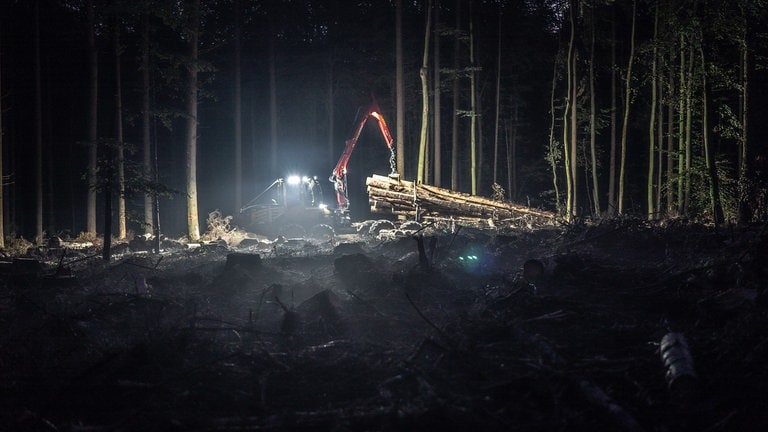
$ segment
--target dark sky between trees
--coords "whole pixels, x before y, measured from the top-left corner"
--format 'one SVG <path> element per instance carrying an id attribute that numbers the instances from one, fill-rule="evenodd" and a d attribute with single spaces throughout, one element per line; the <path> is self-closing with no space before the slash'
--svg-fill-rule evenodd
<path id="1" fill-rule="evenodd" d="M 330 174 L 359 115 L 374 95 L 395 135 L 395 1 L 242 0 L 242 48 L 243 202 L 247 202 L 274 179 L 294 173 L 317 175 L 323 182 Z M 454 64 L 462 70 L 458 79 L 458 109 L 469 110 L 469 23 L 472 18 L 478 101 L 478 133 L 482 164 L 479 194 L 491 195 L 495 115 L 497 50 L 501 41 L 500 131 L 501 159 L 513 132 L 517 138 L 517 201 L 555 209 L 551 168 L 546 160 L 551 122 L 550 106 L 553 72 L 557 71 L 555 98 L 555 137 L 561 140 L 565 77 L 562 59 L 570 31 L 563 14 L 570 2 L 551 0 L 473 1 L 471 12 L 468 1 L 441 0 L 439 21 L 441 77 L 443 186 L 450 184 Z M 141 161 L 140 25 L 142 14 L 149 13 L 152 21 L 153 145 L 157 145 L 160 182 L 184 191 L 184 35 L 172 22 L 183 9 L 181 1 L 96 1 L 99 62 L 99 137 L 106 142 L 115 137 L 115 65 L 113 41 L 115 22 L 121 29 L 123 96 L 126 142 L 136 150 L 127 159 Z M 42 133 L 44 150 L 44 226 L 50 231 L 70 230 L 74 235 L 85 229 L 88 89 L 86 23 L 82 0 L 40 0 Z M 0 57 L 5 167 L 6 231 L 30 237 L 34 234 L 35 85 L 34 78 L 34 0 L 4 2 L 0 8 Z M 205 1 L 200 45 L 202 62 L 198 140 L 198 183 L 201 226 L 210 211 L 235 214 L 234 201 L 233 39 L 234 0 Z M 712 72 L 709 106 L 713 142 L 725 172 L 734 177 L 736 143 L 723 126 L 739 108 L 732 23 L 741 3 L 750 7 L 745 14 L 750 42 L 750 160 L 763 154 L 765 74 L 760 68 L 764 51 L 760 25 L 767 23 L 757 1 L 717 2 L 671 1 L 680 21 L 697 2 L 696 15 L 707 31 L 706 55 Z M 606 188 L 610 139 L 611 69 L 615 70 L 620 95 L 628 56 L 632 1 L 581 1 L 576 43 L 579 53 L 579 141 L 583 151 L 578 169 L 583 182 L 587 175 L 589 84 L 586 73 L 591 50 L 590 23 L 595 22 L 595 89 L 598 112 L 597 149 L 601 195 Z M 627 188 L 628 208 L 642 215 L 646 180 L 650 59 L 655 1 L 638 1 L 637 59 L 634 70 L 629 131 Z M 403 28 L 405 99 L 406 179 L 415 178 L 421 116 L 419 69 L 424 50 L 425 1 L 404 1 Z M 353 218 L 368 217 L 364 181 L 372 173 L 388 174 L 388 153 L 375 126 L 367 126 L 348 165 Z M 274 41 L 276 74 L 278 155 L 276 167 L 270 166 L 269 42 Z M 160 201 L 161 227 L 168 236 L 182 235 L 186 229 L 185 197 Z M 458 117 L 459 189 L 469 189 L 469 116 Z M 138 220 L 143 200 L 139 196 L 129 199 L 128 210 Z M 611 22 L 616 24 L 615 65 L 611 55 Z M 461 3 L 460 33 L 456 33 L 456 3 Z M 499 182 L 506 186 L 505 162 L 500 163 Z M 583 184 L 583 202 L 589 202 L 587 183 Z M 323 183 L 327 194 L 331 193 L 331 183 Z M 135 222 L 128 228 L 140 233 Z M 458 51 L 453 45 L 459 34 Z M 676 73 L 673 65 L 665 73 Z"/>

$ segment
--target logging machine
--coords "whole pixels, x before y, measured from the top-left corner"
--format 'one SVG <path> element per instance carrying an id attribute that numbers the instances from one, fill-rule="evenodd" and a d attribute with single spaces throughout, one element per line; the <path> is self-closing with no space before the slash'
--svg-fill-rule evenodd
<path id="1" fill-rule="evenodd" d="M 336 197 L 336 209 L 329 209 L 324 200 L 322 188 L 317 177 L 299 176 L 291 176 L 276 179 L 262 192 L 240 209 L 240 214 L 247 218 L 242 222 L 252 231 L 271 235 L 281 235 L 287 237 L 325 237 L 334 233 L 334 228 L 351 226 L 349 211 L 350 204 L 347 181 L 347 165 L 364 127 L 370 118 L 375 118 L 390 153 L 389 161 L 391 170 L 389 177 L 399 179 L 396 169 L 394 142 L 386 122 L 377 105 L 375 100 L 358 122 L 351 137 L 346 140 L 343 152 L 332 172 L 328 180 L 332 183 Z"/>

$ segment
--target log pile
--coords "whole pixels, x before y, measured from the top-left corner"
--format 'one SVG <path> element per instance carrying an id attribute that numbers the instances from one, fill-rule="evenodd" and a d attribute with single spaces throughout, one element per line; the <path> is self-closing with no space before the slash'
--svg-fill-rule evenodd
<path id="1" fill-rule="evenodd" d="M 495 227 L 514 226 L 531 226 L 551 225 L 556 217 L 554 213 L 507 202 L 490 199 L 428 185 L 411 182 L 374 174 L 366 179 L 366 185 L 372 212 L 397 215 L 401 219 L 432 221 L 437 220 L 451 220 L 467 224 Z"/>

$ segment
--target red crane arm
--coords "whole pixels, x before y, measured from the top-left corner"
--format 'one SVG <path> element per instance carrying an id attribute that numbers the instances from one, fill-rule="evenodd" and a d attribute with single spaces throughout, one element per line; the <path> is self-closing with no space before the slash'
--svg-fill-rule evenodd
<path id="1" fill-rule="evenodd" d="M 363 128 L 370 117 L 374 117 L 378 122 L 379 127 L 389 150 L 392 155 L 390 164 L 394 173 L 394 160 L 393 139 L 383 116 L 379 113 L 375 103 L 361 119 L 357 125 L 352 137 L 346 141 L 345 148 L 332 173 L 330 180 L 333 183 L 336 190 L 338 207 L 337 212 L 346 215 L 349 205 L 346 182 L 347 165 L 352 153 L 361 133 Z"/>

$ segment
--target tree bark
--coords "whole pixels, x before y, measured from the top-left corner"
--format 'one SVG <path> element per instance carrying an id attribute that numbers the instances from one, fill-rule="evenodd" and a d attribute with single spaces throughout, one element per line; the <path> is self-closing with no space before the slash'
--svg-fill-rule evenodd
<path id="1" fill-rule="evenodd" d="M 396 0 L 395 5 L 395 33 L 396 63 L 395 67 L 396 71 L 396 158 L 397 171 L 404 179 L 407 174 L 405 168 L 405 129 L 404 84 L 403 48 L 402 47 L 402 19 L 403 7 L 402 0 Z"/>
<path id="2" fill-rule="evenodd" d="M 143 155 L 142 172 L 143 177 L 146 182 L 151 182 L 153 169 L 151 147 L 150 102 L 151 95 L 150 68 L 150 18 L 149 11 L 145 11 L 143 16 L 142 31 L 141 53 L 142 97 L 142 121 L 141 125 L 142 133 L 142 151 Z M 153 232 L 153 197 L 151 193 L 144 193 L 144 234 L 150 234 Z"/>
<path id="3" fill-rule="evenodd" d="M 473 2 L 469 2 L 469 40 L 470 62 L 470 102 L 471 106 L 470 111 L 470 161 L 471 191 L 472 195 L 477 195 L 477 181 L 478 177 L 477 172 L 478 168 L 477 163 L 477 145 L 476 141 L 477 135 L 477 98 L 474 49 L 473 13 Z"/>
<path id="4" fill-rule="evenodd" d="M 427 78 L 428 72 L 429 48 L 429 37 L 431 30 L 431 21 L 432 1 L 428 0 L 426 7 L 427 16 L 424 37 L 424 45 L 422 66 L 419 73 L 421 82 L 422 98 L 422 115 L 419 150 L 417 174 L 417 183 L 424 183 L 426 160 L 426 153 L 428 129 L 429 105 L 429 101 L 428 82 Z"/>
<path id="5" fill-rule="evenodd" d="M 451 189 L 455 190 L 459 190 L 459 95 L 459 77 L 458 70 L 459 66 L 460 44 L 460 40 L 459 36 L 461 21 L 461 6 L 462 0 L 456 0 L 455 12 L 454 45 L 452 96 L 452 122 L 451 165 Z"/>
<path id="6" fill-rule="evenodd" d="M 440 0 L 435 0 L 434 5 L 435 9 L 434 30 L 434 49 L 433 94 L 433 145 L 434 150 L 433 161 L 434 165 L 433 174 L 433 182 L 435 186 L 441 186 L 442 178 L 441 173 L 442 169 L 441 152 L 442 154 L 441 129 L 441 96 L 440 33 Z"/>
<path id="7" fill-rule="evenodd" d="M 700 44 L 699 51 L 701 60 L 702 70 L 702 134 L 705 159 L 709 177 L 709 193 L 710 203 L 713 214 L 713 220 L 716 227 L 724 222 L 724 215 L 721 203 L 719 185 L 719 181 L 716 166 L 709 139 L 709 133 L 707 96 L 707 74 L 703 48 Z"/>
<path id="8" fill-rule="evenodd" d="M 234 155 L 234 208 L 236 212 L 242 207 L 242 197 L 243 193 L 242 188 L 243 183 L 242 172 L 242 98 L 241 65 L 241 0 L 235 0 L 234 9 L 234 84 L 233 92 L 234 104 L 233 110 L 234 122 L 234 142 L 235 146 Z"/>
<path id="9" fill-rule="evenodd" d="M 88 172 L 87 213 L 87 234 L 96 235 L 96 201 L 98 126 L 98 72 L 97 49 L 95 41 L 95 21 L 94 0 L 88 0 L 86 4 L 87 12 L 87 31 L 89 82 L 89 104 L 88 127 L 88 147 L 89 145 Z"/>
<path id="10" fill-rule="evenodd" d="M 609 169 L 609 177 L 607 199 L 608 203 L 607 214 L 614 215 L 617 209 L 616 202 L 616 156 L 617 148 L 616 144 L 617 134 L 617 88 L 616 71 L 617 67 L 616 56 L 616 41 L 615 8 L 618 7 L 614 4 L 612 9 L 613 17 L 611 21 L 611 97 L 610 120 L 610 146 Z"/>
<path id="11" fill-rule="evenodd" d="M 40 0 L 35 1 L 35 62 L 34 66 L 35 92 L 35 179 L 36 227 L 35 244 L 39 246 L 43 246 L 43 198 L 42 153 L 43 149 L 42 138 L 42 94 L 41 71 L 41 59 L 40 48 L 41 44 L 40 25 Z"/>
<path id="12" fill-rule="evenodd" d="M 116 91 L 115 95 L 116 117 L 117 157 L 118 193 L 118 239 L 125 239 L 127 235 L 126 218 L 125 183 L 124 148 L 123 114 L 122 97 L 122 74 L 119 19 L 115 25 L 115 79 Z M 112 191 L 107 191 L 108 195 Z"/>
<path id="13" fill-rule="evenodd" d="M 657 77 L 657 54 L 659 11 L 659 4 L 656 3 L 654 19 L 654 24 L 652 58 L 651 85 L 651 95 L 649 123 L 648 170 L 647 187 L 647 219 L 652 221 L 655 217 L 654 204 L 654 172 L 656 127 Z"/>
<path id="14" fill-rule="evenodd" d="M 193 0 L 191 10 L 188 46 L 189 52 L 188 79 L 187 108 L 186 166 L 187 176 L 186 182 L 187 198 L 187 211 L 188 233 L 190 241 L 198 241 L 200 237 L 197 197 L 197 167 L 196 163 L 197 155 L 198 97 L 199 85 L 198 80 L 199 42 L 200 20 L 200 0 Z"/>
<path id="15" fill-rule="evenodd" d="M 626 76 L 625 81 L 625 89 L 624 112 L 621 137 L 621 150 L 618 193 L 618 213 L 623 214 L 624 193 L 625 189 L 626 165 L 628 138 L 628 127 L 631 99 L 631 89 L 632 69 L 634 61 L 635 49 L 636 11 L 636 1 L 633 0 L 632 9 L 632 19 L 630 41 L 630 51 Z"/>
<path id="16" fill-rule="evenodd" d="M 599 188 L 597 172 L 596 139 L 596 116 L 595 83 L 595 36 L 594 13 L 594 8 L 591 8 L 590 19 L 591 36 L 590 43 L 589 78 L 590 98 L 590 155 L 593 198 L 593 211 L 595 217 L 599 217 L 601 213 L 600 208 Z"/>

